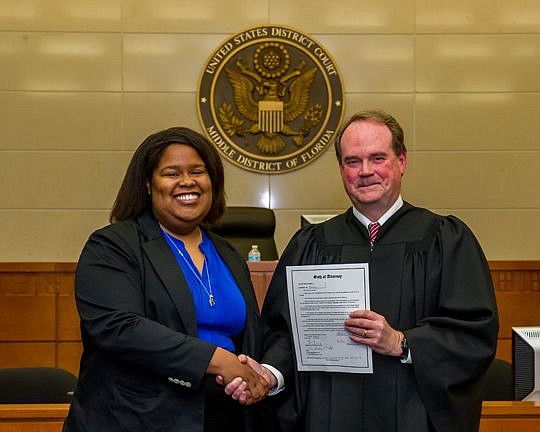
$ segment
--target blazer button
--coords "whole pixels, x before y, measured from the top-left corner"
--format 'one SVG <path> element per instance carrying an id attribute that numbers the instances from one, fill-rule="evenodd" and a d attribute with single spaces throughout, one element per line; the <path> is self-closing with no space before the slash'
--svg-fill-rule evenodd
<path id="1" fill-rule="evenodd" d="M 179 382 L 180 385 L 184 386 L 186 384 L 185 381 L 181 380 Z"/>
<path id="2" fill-rule="evenodd" d="M 185 382 L 185 386 L 189 388 L 193 385 L 189 382 Z"/>
<path id="3" fill-rule="evenodd" d="M 182 382 L 180 380 L 175 378 L 173 381 L 175 384 L 179 384 Z"/>
<path id="4" fill-rule="evenodd" d="M 174 382 L 174 379 L 171 377 L 169 377 L 167 378 L 169 382 Z"/>

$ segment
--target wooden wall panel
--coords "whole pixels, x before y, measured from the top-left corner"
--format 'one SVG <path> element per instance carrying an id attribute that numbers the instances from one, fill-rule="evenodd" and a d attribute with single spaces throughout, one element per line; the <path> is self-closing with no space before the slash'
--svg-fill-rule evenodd
<path id="1" fill-rule="evenodd" d="M 54 367 L 56 363 L 55 346 L 55 342 L 4 342 L 0 341 L 0 368 L 19 367 L 32 367 L 36 366 L 49 367 Z"/>
<path id="2" fill-rule="evenodd" d="M 36 295 L 32 294 L 16 295 L 9 295 L 1 296 L 0 307 L 0 341 L 54 341 L 56 336 L 55 323 L 56 318 L 55 301 L 55 295 Z"/>
<path id="3" fill-rule="evenodd" d="M 259 307 L 260 310 L 262 307 L 268 286 L 271 280 L 277 261 L 263 261 L 261 262 L 248 262 L 248 266 L 250 270 L 251 278 Z"/>
<path id="4" fill-rule="evenodd" d="M 57 320 L 56 324 L 57 340 L 62 341 L 80 341 L 80 325 L 78 313 L 76 307 L 74 294 L 64 296 L 60 295 L 56 297 Z"/>
<path id="5" fill-rule="evenodd" d="M 500 324 L 497 353 L 497 357 L 512 362 L 512 357 L 511 327 L 540 325 L 540 261 L 495 261 L 490 263 L 490 267 L 497 300 Z"/>
<path id="6" fill-rule="evenodd" d="M 43 295 L 48 294 L 53 296 L 56 292 L 56 284 L 55 280 L 56 276 L 54 273 L 36 271 L 36 272 L 13 272 L 0 273 L 0 295 L 9 296 L 26 296 Z M 24 273 L 24 277 L 20 276 Z"/>
<path id="7" fill-rule="evenodd" d="M 75 263 L 0 263 L 0 367 L 25 366 L 48 366 L 55 365 L 77 373 L 81 351 L 79 322 L 73 294 Z M 499 344 L 496 357 L 511 361 L 511 326 L 540 325 L 540 261 L 492 261 L 490 266 L 497 299 L 500 318 Z M 261 307 L 277 261 L 264 261 L 256 263 L 248 263 L 258 302 Z"/>
<path id="8" fill-rule="evenodd" d="M 75 375 L 78 375 L 82 350 L 82 344 L 79 340 L 79 342 L 58 342 L 56 346 L 56 357 L 55 362 L 57 367 L 65 369 L 69 371 Z"/>
<path id="9" fill-rule="evenodd" d="M 526 326 L 535 323 L 540 326 L 540 291 L 536 293 L 530 292 L 497 292 L 497 300 L 500 324 L 499 337 L 504 338 L 511 338 L 511 328 L 518 326 Z"/>
<path id="10" fill-rule="evenodd" d="M 59 330 L 62 337 L 71 336 L 75 345 L 80 345 L 80 335 L 78 331 L 78 317 L 76 321 L 77 332 L 66 329 L 72 324 L 65 322 L 70 319 L 65 313 L 73 302 L 73 287 L 75 263 L 0 263 L 0 367 L 23 367 L 42 366 L 53 367 L 58 365 L 57 341 Z"/>

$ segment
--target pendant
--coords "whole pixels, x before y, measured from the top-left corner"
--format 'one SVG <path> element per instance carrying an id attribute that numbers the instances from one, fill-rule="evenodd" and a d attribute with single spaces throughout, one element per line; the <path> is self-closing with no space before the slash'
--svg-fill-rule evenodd
<path id="1" fill-rule="evenodd" d="M 210 307 L 214 307 L 216 303 L 215 302 L 214 297 L 211 293 L 209 296 L 209 303 Z"/>

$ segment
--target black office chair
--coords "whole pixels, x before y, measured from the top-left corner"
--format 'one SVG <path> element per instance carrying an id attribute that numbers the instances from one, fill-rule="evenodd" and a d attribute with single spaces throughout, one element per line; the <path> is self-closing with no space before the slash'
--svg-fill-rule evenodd
<path id="1" fill-rule="evenodd" d="M 232 206 L 226 208 L 225 214 L 215 226 L 211 228 L 211 231 L 227 239 L 245 259 L 253 244 L 257 244 L 260 251 L 262 260 L 274 260 L 278 259 L 277 251 L 274 239 L 275 225 L 275 215 L 272 209 L 257 207 L 236 207 Z"/>
<path id="2" fill-rule="evenodd" d="M 513 391 L 512 387 L 513 383 L 511 363 L 500 359 L 495 359 L 488 369 L 484 378 L 483 396 L 483 400 L 498 401 L 509 401 L 513 400 Z"/>
<path id="3" fill-rule="evenodd" d="M 64 403 L 70 403 L 77 383 L 77 377 L 64 369 L 44 367 L 32 367 L 28 368 L 12 368 L 0 369 L 0 404 Z"/>

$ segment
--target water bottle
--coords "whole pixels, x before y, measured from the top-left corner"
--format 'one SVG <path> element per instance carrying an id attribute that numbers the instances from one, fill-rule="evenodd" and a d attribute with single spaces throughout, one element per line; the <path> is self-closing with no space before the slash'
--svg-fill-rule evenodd
<path id="1" fill-rule="evenodd" d="M 261 254 L 258 248 L 258 245 L 251 245 L 252 249 L 249 251 L 248 256 L 248 261 L 252 262 L 256 262 L 261 261 Z"/>

